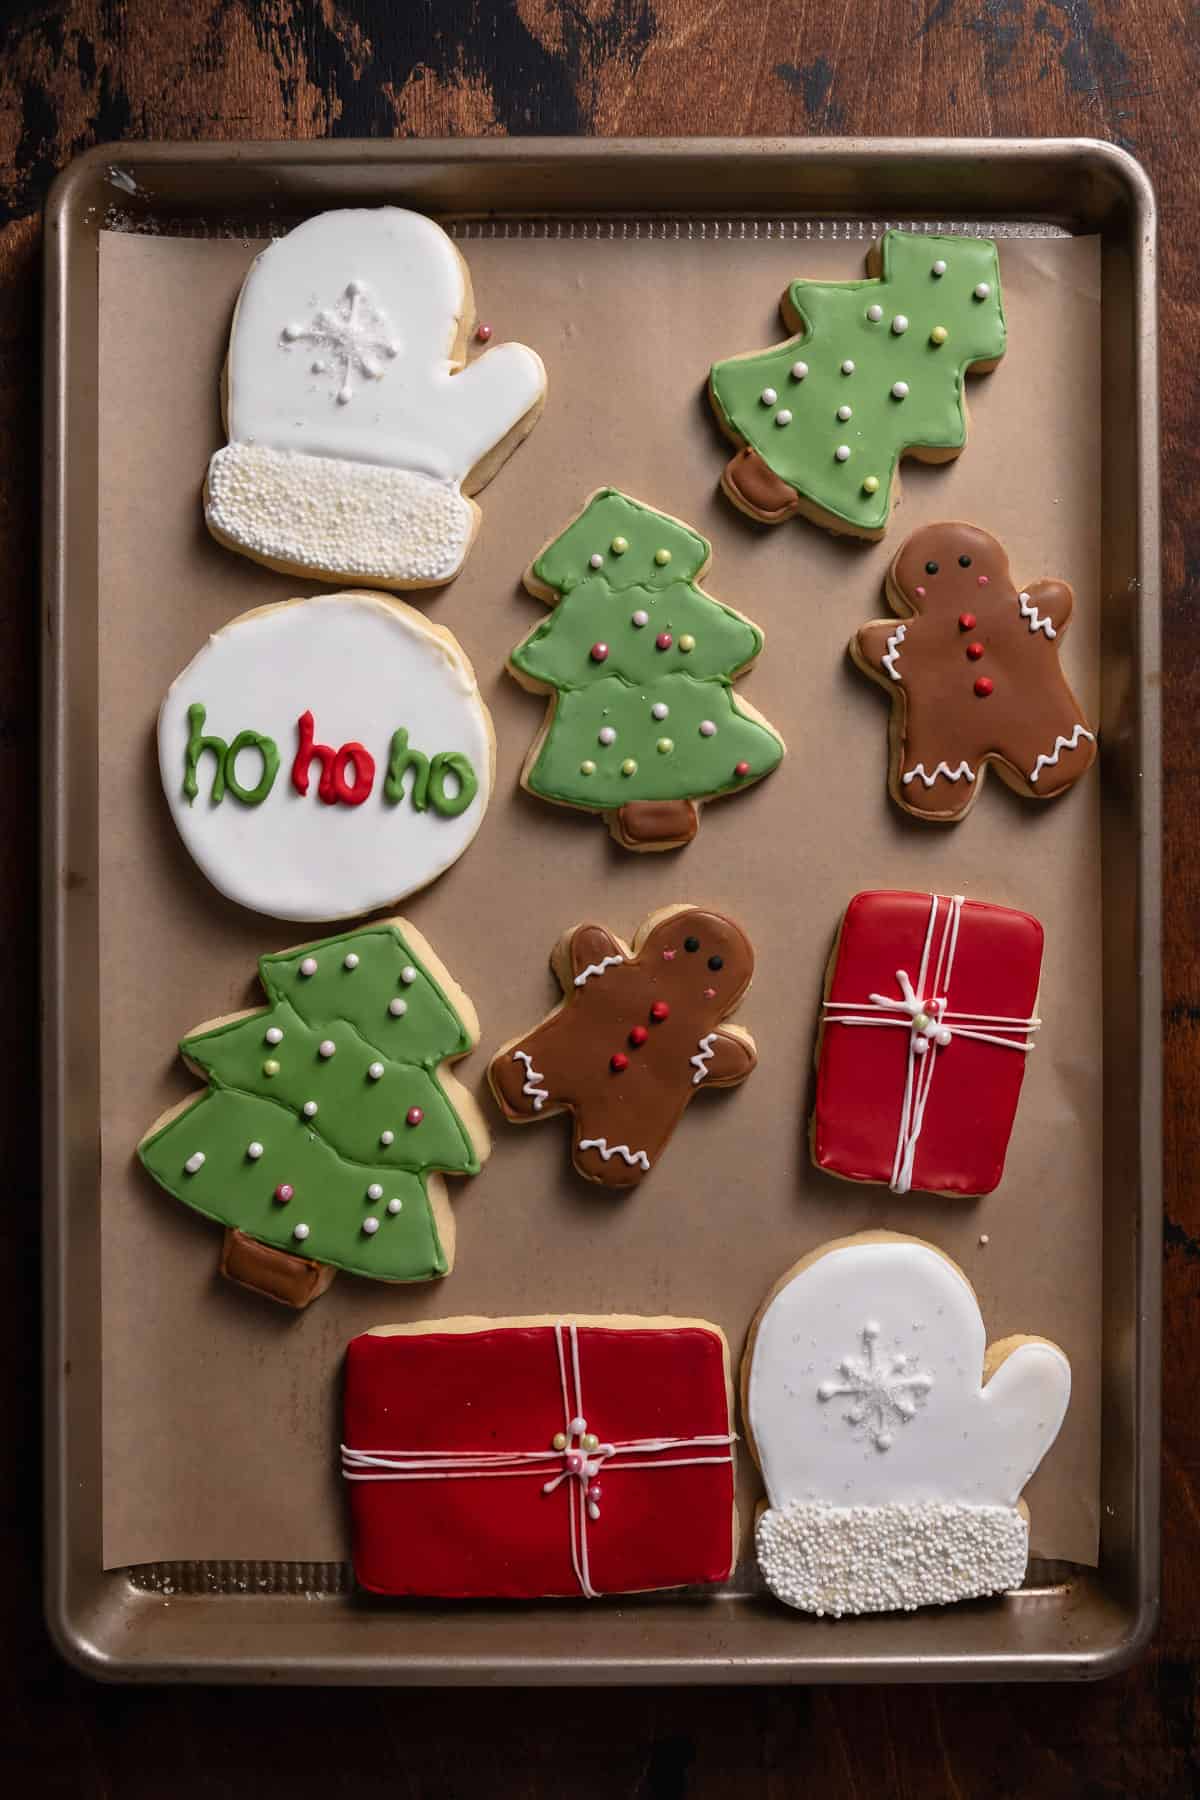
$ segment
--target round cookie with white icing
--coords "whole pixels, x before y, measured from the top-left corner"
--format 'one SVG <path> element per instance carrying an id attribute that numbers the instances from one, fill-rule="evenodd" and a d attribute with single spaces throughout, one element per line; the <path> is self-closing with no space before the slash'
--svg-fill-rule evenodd
<path id="1" fill-rule="evenodd" d="M 481 825 L 494 783 L 494 733 L 470 663 L 454 637 L 399 600 L 350 591 L 295 600 L 245 613 L 212 637 L 167 691 L 157 722 L 160 772 L 171 815 L 191 855 L 218 890 L 242 904 L 278 918 L 316 921 L 351 917 L 398 900 L 433 881 L 463 854 Z"/>
<path id="2" fill-rule="evenodd" d="M 789 1606 L 822 1616 L 900 1610 L 1011 1591 L 1024 1579 L 1028 1556 L 1028 1514 L 1020 1494 L 1058 1435 L 1070 1398 L 1071 1370 L 1064 1352 L 1044 1338 L 1017 1334 L 988 1346 L 978 1300 L 965 1275 L 951 1259 L 927 1242 L 886 1232 L 869 1232 L 827 1243 L 804 1258 L 774 1287 L 753 1323 L 742 1367 L 743 1420 L 768 1493 L 755 1530 L 759 1566 L 771 1591 Z"/>
<path id="3" fill-rule="evenodd" d="M 458 574 L 479 525 L 479 509 L 469 497 L 484 486 L 538 419 L 546 393 L 546 371 L 537 353 L 518 342 L 491 346 L 467 365 L 467 346 L 476 321 L 469 270 L 450 238 L 432 220 L 403 208 L 343 209 L 315 216 L 267 248 L 252 263 L 238 299 L 222 385 L 228 444 L 212 457 L 204 489 L 205 521 L 218 542 L 282 572 L 344 580 L 395 590 L 444 584 Z"/>

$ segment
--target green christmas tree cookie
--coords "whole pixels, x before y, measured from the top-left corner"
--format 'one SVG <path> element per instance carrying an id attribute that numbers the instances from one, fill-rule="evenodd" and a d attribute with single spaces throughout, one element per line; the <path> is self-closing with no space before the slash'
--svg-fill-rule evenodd
<path id="1" fill-rule="evenodd" d="M 711 557 L 709 542 L 684 524 L 610 488 L 597 491 L 570 525 L 546 546 L 525 574 L 526 587 L 554 609 L 513 652 L 508 667 L 524 687 L 553 696 L 544 725 L 526 760 L 521 784 L 548 801 L 605 814 L 614 837 L 632 851 L 662 850 L 688 843 L 698 830 L 698 801 L 744 789 L 776 767 L 785 749 L 781 739 L 748 705 L 735 701 L 731 681 L 755 662 L 764 636 L 751 622 L 698 587 Z"/>
<path id="2" fill-rule="evenodd" d="M 476 1103 L 444 1067 L 479 1041 L 475 1012 L 417 930 L 397 918 L 259 960 L 269 1006 L 209 1022 L 181 1041 L 181 1055 L 209 1087 L 163 1114 L 138 1146 L 141 1162 L 167 1192 L 227 1227 L 222 1272 L 292 1306 L 303 1306 L 326 1287 L 336 1269 L 396 1282 L 424 1280 L 447 1273 L 453 1263 L 454 1229 L 441 1174 L 475 1174 L 491 1146 Z"/>
<path id="3" fill-rule="evenodd" d="M 725 468 L 721 484 L 738 509 L 765 523 L 777 522 L 799 512 L 835 531 L 870 538 L 882 537 L 888 524 L 898 462 L 906 453 L 928 462 L 950 460 L 966 443 L 964 374 L 992 369 L 1005 352 L 1006 338 L 996 246 L 991 240 L 919 235 L 890 230 L 868 257 L 869 279 L 841 282 L 793 281 L 780 305 L 786 327 L 797 334 L 781 345 L 716 363 L 710 372 L 709 393 L 721 427 L 741 448 Z"/>

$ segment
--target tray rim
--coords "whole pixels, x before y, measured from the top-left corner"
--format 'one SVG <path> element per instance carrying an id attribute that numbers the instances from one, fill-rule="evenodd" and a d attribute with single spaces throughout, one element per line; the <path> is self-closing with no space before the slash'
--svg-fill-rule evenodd
<path id="1" fill-rule="evenodd" d="M 86 151 L 57 176 L 45 205 L 42 566 L 42 1049 L 45 1614 L 51 1637 L 68 1663 L 101 1680 L 448 1683 L 605 1683 L 1094 1679 L 1118 1672 L 1145 1652 L 1158 1620 L 1161 1283 L 1161 816 L 1158 426 L 1154 193 L 1142 166 L 1117 146 L 1093 139 L 783 138 L 531 138 L 107 144 Z M 1083 172 L 1085 193 L 1053 218 L 1083 217 L 1104 234 L 1123 229 L 1133 265 L 1136 490 L 1129 503 L 1136 520 L 1135 690 L 1137 895 L 1132 915 L 1139 979 L 1133 1013 L 1139 1050 L 1132 1163 L 1139 1194 L 1131 1249 L 1137 1325 L 1128 1393 L 1135 1465 L 1125 1491 L 1133 1515 L 1113 1597 L 1099 1572 L 1079 1577 L 1074 1591 L 1103 1603 L 1095 1644 L 1066 1651 L 864 1655 L 847 1641 L 844 1654 L 734 1655 L 724 1651 L 603 1655 L 397 1655 L 395 1649 L 324 1657 L 289 1649 L 272 1656 L 183 1640 L 157 1653 L 139 1645 L 133 1617 L 157 1597 L 134 1593 L 124 1571 L 81 1570 L 71 1552 L 69 1506 L 74 1453 L 66 1376 L 77 1309 L 71 1290 L 65 1152 L 68 1041 L 61 1004 L 66 966 L 65 927 L 72 894 L 67 862 L 65 633 L 73 577 L 65 540 L 70 518 L 70 405 L 79 403 L 70 341 L 79 321 L 72 274 L 106 222 L 105 206 L 131 205 L 145 194 L 135 174 L 227 167 L 325 177 L 432 168 L 543 178 L 542 206 L 505 206 L 508 215 L 631 213 L 620 202 L 567 206 L 555 200 L 555 173 L 598 180 L 600 201 L 619 192 L 635 167 L 703 172 L 717 160 L 737 190 L 776 194 L 788 176 L 840 175 L 853 182 L 909 164 L 915 195 L 958 165 L 1032 185 Z M 864 212 L 839 191 L 836 204 L 821 206 L 801 180 L 788 212 L 844 218 Z M 1006 204 L 995 216 L 1052 217 L 1031 198 L 1026 211 Z M 237 1597 L 224 1608 L 283 1607 L 291 1602 Z M 735 205 L 731 210 L 777 215 L 780 206 Z M 199 1596 L 178 1602 L 180 1608 L 221 1603 Z M 989 207 L 972 203 L 957 210 L 987 218 Z M 653 211 L 708 211 L 676 202 Z M 904 213 L 934 213 L 914 200 Z M 1105 1292 L 1111 1287 L 1106 1229 Z M 95 893 L 79 903 L 98 910 Z"/>

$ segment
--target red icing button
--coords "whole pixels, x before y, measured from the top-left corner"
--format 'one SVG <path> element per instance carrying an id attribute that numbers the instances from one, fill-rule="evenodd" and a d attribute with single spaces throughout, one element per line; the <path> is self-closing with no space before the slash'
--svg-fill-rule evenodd
<path id="1" fill-rule="evenodd" d="M 410 1126 L 417 1126 L 423 1121 L 424 1115 L 423 1110 L 417 1106 L 412 1106 L 408 1111 L 406 1115 L 406 1123 Z"/>
<path id="2" fill-rule="evenodd" d="M 656 648 L 660 651 L 665 651 L 671 648 L 673 641 L 672 635 L 668 632 L 661 632 L 656 638 Z"/>
<path id="3" fill-rule="evenodd" d="M 970 631 L 974 629 L 977 623 L 976 616 L 970 613 L 964 613 L 959 616 L 958 623 L 960 630 L 965 631 Z"/>
<path id="4" fill-rule="evenodd" d="M 663 1022 L 668 1018 L 670 1010 L 668 1003 L 659 999 L 653 1003 L 650 1009 L 650 1017 L 655 1022 Z"/>
<path id="5" fill-rule="evenodd" d="M 613 1055 L 610 1059 L 610 1067 L 613 1072 L 620 1073 L 626 1070 L 629 1065 L 629 1059 L 624 1053 L 618 1052 Z"/>
<path id="6" fill-rule="evenodd" d="M 646 1042 L 649 1034 L 646 1027 L 639 1025 L 632 1028 L 629 1034 L 629 1041 L 635 1047 L 639 1047 Z"/>
<path id="7" fill-rule="evenodd" d="M 992 694 L 994 687 L 992 680 L 985 675 L 975 680 L 974 687 L 975 694 L 979 697 L 987 697 Z"/>
<path id="8" fill-rule="evenodd" d="M 590 659 L 598 663 L 604 661 L 608 658 L 609 652 L 609 648 L 607 644 L 602 642 L 597 642 L 591 647 L 590 654 Z"/>
<path id="9" fill-rule="evenodd" d="M 740 761 L 735 765 L 734 774 L 739 777 L 744 777 L 750 773 L 750 764 L 746 761 Z"/>
<path id="10" fill-rule="evenodd" d="M 290 1202 L 294 1195 L 294 1187 L 288 1183 L 280 1183 L 274 1191 L 274 1198 L 278 1203 L 283 1204 Z"/>
<path id="11" fill-rule="evenodd" d="M 966 653 L 967 657 L 974 661 L 980 660 L 984 653 L 984 647 L 982 643 L 978 642 L 973 642 L 967 646 Z"/>

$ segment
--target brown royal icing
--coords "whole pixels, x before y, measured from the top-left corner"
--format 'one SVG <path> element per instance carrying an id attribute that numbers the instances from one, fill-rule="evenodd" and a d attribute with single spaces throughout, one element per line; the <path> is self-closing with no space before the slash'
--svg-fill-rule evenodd
<path id="1" fill-rule="evenodd" d="M 1064 791 L 1088 769 L 1096 756 L 1095 736 L 1061 671 L 1058 654 L 1073 608 L 1072 590 L 1062 581 L 1040 580 L 1019 591 L 1011 579 L 1007 555 L 994 537 L 971 525 L 955 522 L 930 525 L 912 534 L 898 552 L 887 575 L 887 598 L 903 621 L 881 620 L 863 626 L 849 647 L 852 658 L 893 695 L 892 790 L 900 805 L 918 817 L 954 822 L 968 811 L 991 761 L 1018 792 L 1046 800 Z"/>
<path id="2" fill-rule="evenodd" d="M 700 1088 L 727 1087 L 741 1083 L 755 1068 L 758 1054 L 748 1032 L 720 1026 L 751 984 L 754 950 L 740 927 L 718 913 L 684 906 L 645 921 L 631 948 L 603 926 L 579 924 L 559 942 L 551 962 L 564 989 L 565 1000 L 540 1026 L 497 1052 L 489 1068 L 489 1080 L 504 1114 L 513 1122 L 530 1122 L 565 1110 L 573 1113 L 573 1163 L 583 1177 L 613 1189 L 634 1187 L 657 1161 L 689 1101 Z"/>

